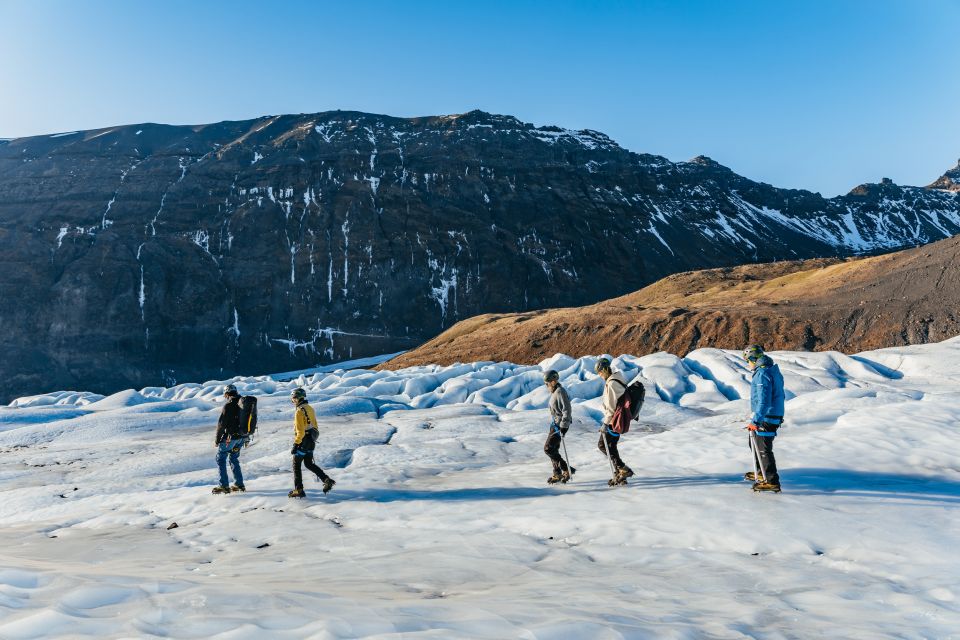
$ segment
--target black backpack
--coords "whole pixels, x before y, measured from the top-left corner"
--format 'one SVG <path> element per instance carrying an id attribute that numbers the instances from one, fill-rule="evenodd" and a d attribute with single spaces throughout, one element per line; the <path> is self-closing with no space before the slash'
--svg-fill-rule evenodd
<path id="1" fill-rule="evenodd" d="M 625 393 L 629 398 L 629 405 L 631 416 L 634 421 L 638 421 L 640 411 L 645 399 L 645 386 L 638 380 L 629 385 L 626 389 Z"/>
<path id="2" fill-rule="evenodd" d="M 252 437 L 256 431 L 257 425 L 257 398 L 253 396 L 242 396 L 239 402 L 240 406 L 240 436 Z"/>
<path id="3" fill-rule="evenodd" d="M 625 391 L 619 402 L 623 404 L 629 409 L 632 421 L 638 421 L 640 411 L 645 399 L 645 387 L 641 381 L 637 380 L 628 386 L 625 386 Z"/>

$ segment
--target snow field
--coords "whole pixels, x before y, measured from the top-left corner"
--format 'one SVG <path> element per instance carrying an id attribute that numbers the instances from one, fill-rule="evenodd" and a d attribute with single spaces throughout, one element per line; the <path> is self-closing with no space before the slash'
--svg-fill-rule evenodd
<path id="1" fill-rule="evenodd" d="M 682 359 L 666 354 L 616 358 L 613 366 L 647 383 L 647 405 L 619 448 L 637 474 L 628 487 L 608 488 L 608 461 L 596 449 L 601 384 L 591 370 L 596 358 L 553 357 L 537 366 L 483 363 L 382 372 L 354 370 L 236 379 L 123 392 L 109 396 L 64 392 L 19 399 L 0 413 L 0 637 L 345 638 L 940 638 L 960 638 L 960 559 L 958 555 L 960 338 L 934 345 L 881 350 L 850 357 L 835 353 L 774 353 L 788 386 L 787 421 L 775 446 L 785 490 L 782 495 L 753 494 L 739 477 L 751 466 L 744 430 L 750 377 L 736 353 L 703 348 Z M 241 456 L 248 493 L 217 497 L 213 439 L 222 390 L 229 381 L 260 398 L 260 434 Z M 305 387 L 322 423 L 316 461 L 339 483 L 327 497 L 306 473 L 307 501 L 289 500 L 292 421 L 289 391 L 299 384 Z M 549 421 L 541 373 L 556 368 L 574 401 L 575 420 L 566 444 L 577 473 L 567 486 L 546 486 L 550 468 L 542 449 Z"/>

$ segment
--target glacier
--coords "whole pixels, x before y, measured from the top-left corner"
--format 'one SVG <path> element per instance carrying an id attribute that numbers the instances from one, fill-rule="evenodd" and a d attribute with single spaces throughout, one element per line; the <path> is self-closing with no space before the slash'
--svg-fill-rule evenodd
<path id="1" fill-rule="evenodd" d="M 796 638 L 801 637 L 950 638 L 960 629 L 960 557 L 955 552 L 960 532 L 960 340 L 854 354 L 773 351 L 787 382 L 786 422 L 776 443 L 784 494 L 753 494 L 741 478 L 750 461 L 743 425 L 748 412 L 749 374 L 736 352 L 702 348 L 682 358 L 667 353 L 616 357 L 613 366 L 648 386 L 644 410 L 619 449 L 637 474 L 628 487 L 607 488 L 607 461 L 596 449 L 601 383 L 592 371 L 596 357 L 554 356 L 536 365 L 484 362 L 379 371 L 342 367 L 123 391 L 107 396 L 76 390 L 19 397 L 0 413 L 0 638 L 160 636 L 174 638 Z M 223 386 L 229 383 L 260 398 L 260 433 L 241 456 L 248 492 L 217 497 L 213 439 Z M 291 388 L 305 388 L 321 422 L 316 459 L 339 483 L 327 497 L 308 481 L 308 500 L 290 500 Z M 549 421 L 542 372 L 556 368 L 575 405 L 567 446 L 577 473 L 567 486 L 546 486 L 550 466 L 541 449 Z"/>

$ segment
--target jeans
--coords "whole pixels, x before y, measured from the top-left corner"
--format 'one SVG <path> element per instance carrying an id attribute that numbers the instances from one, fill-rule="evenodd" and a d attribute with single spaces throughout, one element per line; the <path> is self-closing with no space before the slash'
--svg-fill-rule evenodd
<path id="1" fill-rule="evenodd" d="M 216 458 L 219 471 L 220 481 L 220 486 L 225 487 L 229 486 L 229 484 L 226 466 L 228 457 L 236 485 L 240 486 L 244 486 L 243 476 L 239 462 L 239 455 L 244 445 L 247 441 L 247 437 L 242 436 L 232 438 L 224 441 L 219 444 Z"/>

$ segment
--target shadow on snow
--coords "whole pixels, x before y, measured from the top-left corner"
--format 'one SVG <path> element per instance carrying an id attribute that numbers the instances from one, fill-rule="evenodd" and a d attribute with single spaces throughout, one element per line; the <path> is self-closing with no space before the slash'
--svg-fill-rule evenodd
<path id="1" fill-rule="evenodd" d="M 789 468 L 780 470 L 781 482 L 785 492 L 795 495 L 836 494 L 863 496 L 869 498 L 895 498 L 960 503 L 960 482 L 937 476 L 823 468 Z M 646 477 L 640 474 L 631 480 L 632 487 L 664 488 L 674 486 L 698 486 L 737 483 L 748 485 L 739 474 L 714 474 L 690 476 Z"/>
<path id="2" fill-rule="evenodd" d="M 363 501 L 382 503 L 406 501 L 448 501 L 455 502 L 523 499 L 560 496 L 570 494 L 652 489 L 664 489 L 673 487 L 739 484 L 749 490 L 749 484 L 738 474 L 712 474 L 677 476 L 646 476 L 639 471 L 626 487 L 608 487 L 605 480 L 580 481 L 560 487 L 542 486 L 503 486 L 430 490 L 426 489 L 374 488 L 355 490 L 338 486 L 330 496 L 323 496 L 318 490 L 306 487 L 309 496 L 328 502 Z M 960 482 L 933 476 L 821 468 L 787 469 L 780 471 L 785 494 L 794 495 L 816 495 L 835 494 L 877 499 L 905 499 L 955 503 L 960 503 Z M 268 495 L 282 495 L 279 491 L 266 491 Z"/>

